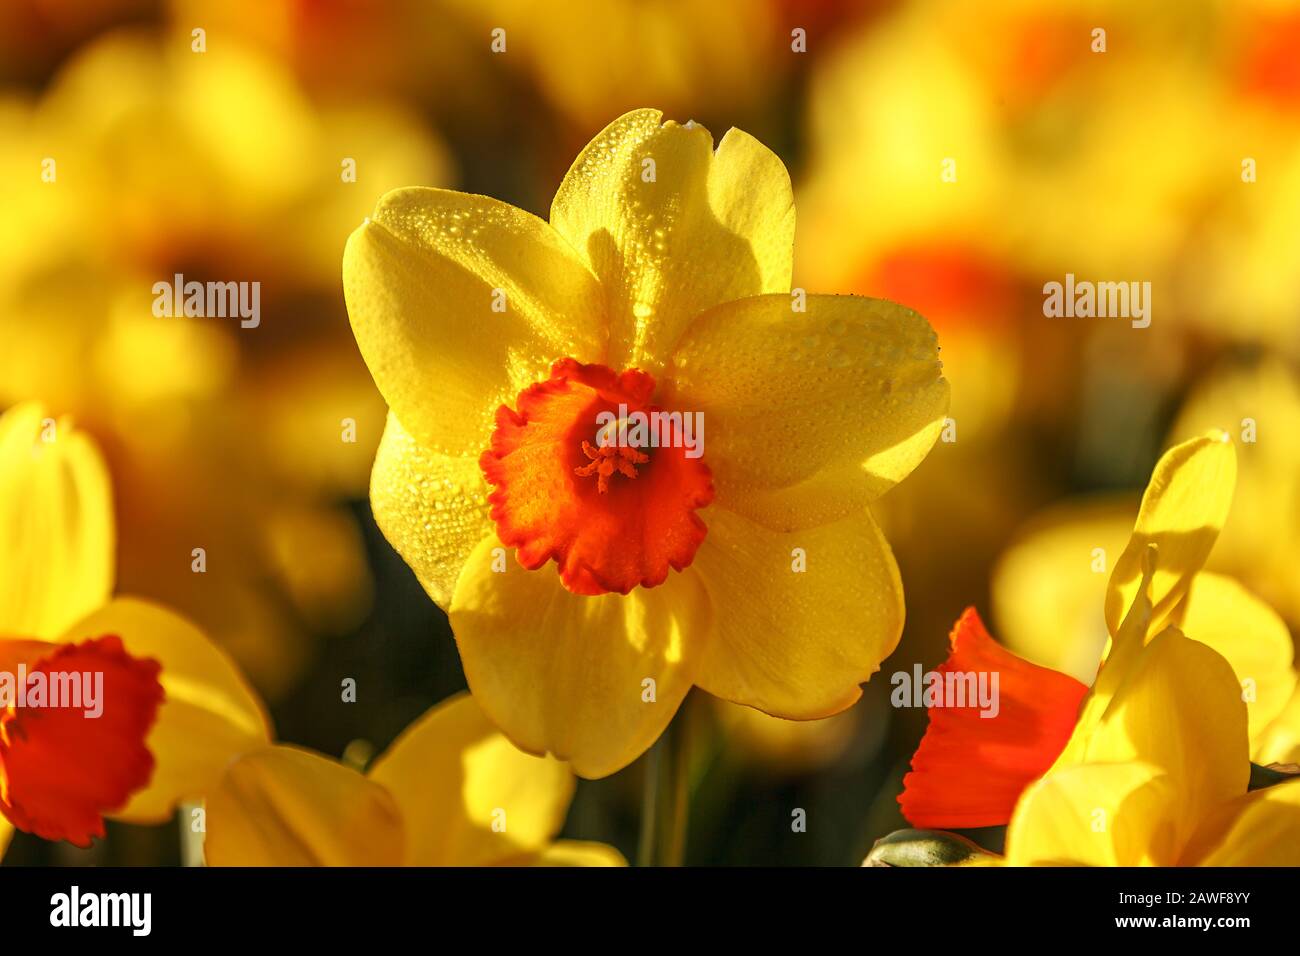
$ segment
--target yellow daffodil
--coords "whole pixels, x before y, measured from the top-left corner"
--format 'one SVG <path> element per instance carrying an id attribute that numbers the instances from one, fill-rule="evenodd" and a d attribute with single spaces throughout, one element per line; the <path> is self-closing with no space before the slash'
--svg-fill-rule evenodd
<path id="1" fill-rule="evenodd" d="M 939 435 L 948 400 L 933 332 L 921 316 L 893 303 L 852 296 L 805 295 L 790 288 L 794 211 L 788 176 L 781 161 L 752 137 L 734 128 L 718 143 L 698 124 L 664 123 L 658 111 L 639 110 L 614 121 L 579 155 L 555 196 L 549 223 L 487 197 L 411 188 L 387 194 L 345 247 L 344 284 L 353 331 L 391 414 L 370 481 L 375 520 L 451 620 L 470 688 L 487 714 L 523 749 L 569 759 L 580 776 L 599 777 L 622 768 L 656 740 L 691 686 L 787 719 L 821 718 L 848 708 L 899 638 L 904 610 L 898 570 L 867 505 L 913 470 Z M 609 445 L 611 419 L 678 414 L 659 447 Z M 699 420 L 697 452 L 690 455 L 684 427 Z"/>
<path id="2" fill-rule="evenodd" d="M 1253 860 L 1264 863 L 1285 859 L 1287 840 L 1275 838 L 1300 822 L 1294 812 L 1300 789 L 1295 781 L 1249 796 L 1251 743 L 1287 706 L 1296 686 L 1291 639 L 1277 615 L 1233 581 L 1201 571 L 1232 503 L 1237 455 L 1226 434 L 1217 432 L 1176 445 L 1157 463 L 1132 533 L 1113 568 L 1102 603 L 1111 645 L 1090 688 L 1072 677 L 1017 657 L 991 641 L 972 608 L 953 631 L 953 653 L 941 671 L 996 671 L 1001 685 L 1000 713 L 986 720 L 971 708 L 933 708 L 929 731 L 918 750 L 900 802 L 910 822 L 921 827 L 979 827 L 1009 822 L 1007 857 L 1011 863 L 1076 863 L 1163 864 Z"/>
<path id="3" fill-rule="evenodd" d="M 434 707 L 407 728 L 364 774 L 311 751 L 281 745 L 255 750 L 232 762 L 206 802 L 205 856 L 209 865 L 282 866 L 440 866 L 531 865 L 624 866 L 622 855 L 604 844 L 554 840 L 565 820 L 575 783 L 571 770 L 555 760 L 523 754 L 495 729 L 469 695 L 461 694 Z"/>
<path id="4" fill-rule="evenodd" d="M 999 639 L 1006 647 L 1034 663 L 1068 675 L 1087 686 L 1094 681 L 1110 637 L 1103 609 L 1112 561 L 1123 552 L 1129 512 L 1125 499 L 1105 499 L 1061 505 L 1033 520 L 999 562 L 994 574 L 993 601 Z M 1285 621 L 1263 600 L 1233 577 L 1203 569 L 1194 577 L 1177 622 L 1188 635 L 1214 648 L 1227 657 L 1243 683 L 1249 706 L 1251 754 L 1259 763 L 1286 762 L 1281 741 L 1283 713 L 1297 680 L 1290 665 L 1292 641 Z M 1237 516 L 1253 504 L 1245 482 L 1239 480 L 1230 515 L 1207 562 L 1209 567 L 1226 567 L 1216 559 L 1225 539 L 1235 536 Z M 1253 448 L 1243 444 L 1237 454 L 1243 478 L 1251 466 Z"/>
<path id="5" fill-rule="evenodd" d="M 8 694 L 0 719 L 0 842 L 7 845 L 14 825 L 50 839 L 65 839 L 82 846 L 104 833 L 103 816 L 146 824 L 168 820 L 180 801 L 198 796 L 216 781 L 230 757 L 267 741 L 270 732 L 262 707 L 228 658 L 189 622 L 159 605 L 129 597 L 113 598 L 115 533 L 108 473 L 96 446 L 65 419 L 48 418 L 38 404 L 24 403 L 0 416 L 0 580 L 0 664 L 7 677 L 24 674 L 103 674 L 98 715 L 83 708 L 45 708 Z"/>

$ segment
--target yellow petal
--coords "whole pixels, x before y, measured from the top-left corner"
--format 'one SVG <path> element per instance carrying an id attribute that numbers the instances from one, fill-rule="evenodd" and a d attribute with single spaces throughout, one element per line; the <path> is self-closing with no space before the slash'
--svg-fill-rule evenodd
<path id="1" fill-rule="evenodd" d="M 231 764 L 206 800 L 205 859 L 211 866 L 394 866 L 403 862 L 403 828 L 399 808 L 385 789 L 357 772 L 323 756 L 297 747 L 278 745 L 248 753 Z"/>
<path id="2" fill-rule="evenodd" d="M 518 750 L 493 726 L 470 695 L 461 694 L 433 708 L 405 730 L 367 772 L 370 779 L 384 786 L 396 801 L 405 821 L 408 866 L 477 866 L 545 848 L 562 827 L 574 789 L 574 777 L 567 767 L 554 759 L 534 757 Z"/>
<path id="3" fill-rule="evenodd" d="M 179 801 L 203 797 L 215 784 L 229 761 L 242 753 L 264 746 L 271 736 L 268 720 L 259 700 L 225 652 L 209 640 L 197 627 L 172 611 L 142 600 L 121 596 L 68 630 L 64 639 L 72 641 L 112 634 L 120 636 L 129 654 L 159 660 L 163 668 L 160 678 L 166 695 L 147 743 L 157 762 L 148 787 L 134 794 L 126 808 L 113 816 L 133 822 L 161 822 L 169 817 Z"/>
<path id="4" fill-rule="evenodd" d="M 1087 708 L 1055 767 L 1062 768 L 1077 764 L 1140 762 L 1157 767 L 1166 775 L 1177 797 L 1177 809 L 1169 814 L 1170 837 L 1179 848 L 1213 807 L 1246 791 L 1249 774 L 1249 754 L 1246 711 L 1235 675 L 1227 661 L 1217 652 L 1169 627 L 1139 651 L 1100 719 L 1093 725 Z"/>
<path id="5" fill-rule="evenodd" d="M 452 457 L 434 453 L 417 442 L 390 412 L 374 465 L 369 495 L 376 523 L 434 600 L 445 609 L 449 604 L 460 570 L 473 548 L 494 529 L 487 510 L 488 491 L 476 457 Z"/>
<path id="6" fill-rule="evenodd" d="M 802 532 L 780 534 L 719 508 L 707 511 L 709 533 L 691 566 L 705 582 L 714 611 L 714 631 L 706 646 L 696 682 L 711 694 L 790 719 L 820 719 L 848 708 L 861 696 L 861 687 L 897 645 L 904 621 L 903 590 L 893 555 L 869 512 Z"/>
<path id="7" fill-rule="evenodd" d="M 0 633 L 52 639 L 80 617 L 105 603 L 113 588 L 115 538 L 110 479 L 99 451 L 86 435 L 74 429 L 69 420 L 48 418 L 40 404 L 27 403 L 11 408 L 0 417 L 0 582 Z"/>
<path id="8" fill-rule="evenodd" d="M 548 375 L 551 362 L 566 355 L 588 362 L 603 358 L 607 333 L 602 292 L 594 277 L 563 240 L 542 220 L 497 200 L 438 189 L 412 188 L 392 191 L 381 199 L 371 219 L 352 234 L 344 251 L 343 274 L 348 311 L 357 343 L 383 396 L 409 432 L 433 451 L 454 455 L 476 455 L 486 446 L 495 411 L 503 402 L 514 406 L 519 390 Z"/>
<path id="9" fill-rule="evenodd" d="M 780 159 L 750 135 L 732 128 L 714 150 L 710 131 L 693 124 L 663 123 L 660 111 L 643 109 L 626 114 L 606 127 L 579 155 L 557 191 L 551 210 L 551 224 L 580 254 L 608 292 L 610 312 L 610 364 L 616 369 L 632 365 L 659 376 L 680 334 L 694 317 L 717 304 L 760 293 L 790 291 L 795 210 L 788 173 Z"/>
<path id="10" fill-rule="evenodd" d="M 1211 647 L 1223 656 L 1233 668 L 1246 700 L 1251 741 L 1258 742 L 1268 724 L 1282 712 L 1296 687 L 1297 681 L 1293 665 L 1294 647 L 1287 626 L 1274 611 L 1231 578 L 1201 571 L 1193 581 L 1187 599 L 1175 614 L 1176 623 L 1186 635 Z"/>
<path id="11" fill-rule="evenodd" d="M 713 472 L 718 503 L 778 530 L 806 528 L 855 513 L 906 476 L 923 459 L 939 436 L 948 407 L 949 391 L 941 371 L 935 334 L 923 317 L 891 302 L 854 296 L 809 296 L 806 312 L 793 311 L 791 296 L 769 295 L 728 303 L 693 322 L 673 355 L 675 391 L 664 405 L 702 411 L 707 428 L 704 456 Z"/>
<path id="12" fill-rule="evenodd" d="M 14 834 L 14 826 L 5 818 L 0 816 L 0 859 L 2 859 L 6 852 Z"/>
<path id="13" fill-rule="evenodd" d="M 1232 500 L 1236 470 L 1236 453 L 1226 433 L 1216 432 L 1182 443 L 1167 451 L 1156 465 L 1146 490 L 1129 544 L 1115 565 L 1108 587 L 1105 607 L 1108 630 L 1114 636 L 1137 591 L 1143 556 L 1152 543 L 1158 548 L 1157 566 L 1152 585 L 1153 614 L 1148 633 L 1157 633 L 1184 596 L 1193 576 L 1203 565 L 1226 518 Z"/>
<path id="14" fill-rule="evenodd" d="M 1014 543 L 1000 556 L 992 577 L 992 603 L 998 640 L 1015 653 L 1033 662 L 1072 676 L 1090 685 L 1097 672 L 1108 637 L 1103 607 L 1110 563 L 1120 557 L 1131 529 L 1137 501 L 1107 498 L 1082 502 L 1072 502 L 1039 515 L 1017 534 Z"/>
<path id="15" fill-rule="evenodd" d="M 1172 865 L 1176 860 L 1176 847 L 1163 825 L 1179 795 L 1159 767 L 1139 762 L 1083 764 L 1052 771 L 1028 787 L 1018 802 L 1007 832 L 1007 862 L 1013 865 L 1075 865 L 1110 866 Z"/>
<path id="16" fill-rule="evenodd" d="M 1155 545 L 1149 545 L 1141 559 L 1141 575 L 1134 599 L 1103 656 L 1103 665 L 1084 699 L 1073 739 L 1083 739 L 1080 728 L 1086 733 L 1098 723 L 1131 671 L 1141 660 L 1145 650 L 1153 611 L 1151 588 L 1156 568 L 1158 551 Z"/>
<path id="17" fill-rule="evenodd" d="M 708 633 L 710 609 L 701 581 L 692 571 L 671 574 L 665 584 L 651 589 L 637 588 L 628 595 L 577 596 L 565 589 L 551 563 L 535 571 L 525 571 L 494 537 L 485 538 L 472 553 L 456 585 L 449 614 L 469 686 L 482 709 L 520 747 L 533 754 L 549 753 L 571 762 L 575 773 L 588 778 L 603 777 L 624 767 L 656 741 L 691 686 L 696 661 Z M 491 570 L 495 559 L 504 563 L 502 573 Z"/>
<path id="18" fill-rule="evenodd" d="M 620 867 L 627 866 L 627 860 L 614 848 L 605 844 L 583 841 L 566 841 L 555 842 L 531 861 L 532 865 L 548 867 Z"/>
<path id="19" fill-rule="evenodd" d="M 1256 762 L 1265 765 L 1273 763 L 1300 763 L 1300 684 L 1296 689 L 1282 711 L 1261 733 L 1255 744 L 1254 758 Z"/>
<path id="20" fill-rule="evenodd" d="M 1244 795 L 1229 803 L 1205 823 L 1180 863 L 1184 865 L 1219 866 L 1300 866 L 1300 780 L 1293 780 Z"/>

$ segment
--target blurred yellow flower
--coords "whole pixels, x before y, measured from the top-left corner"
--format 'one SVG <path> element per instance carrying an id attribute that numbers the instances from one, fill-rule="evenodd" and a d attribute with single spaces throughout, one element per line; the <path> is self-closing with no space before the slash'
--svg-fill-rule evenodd
<path id="1" fill-rule="evenodd" d="M 10 99 L 0 106 L 0 203 L 6 210 L 0 237 L 0 408 L 32 396 L 69 412 L 101 442 L 117 482 L 119 517 L 138 532 L 122 543 L 122 581 L 181 606 L 240 659 L 263 689 L 279 695 L 296 680 L 309 650 L 306 632 L 347 628 L 365 608 L 370 585 L 356 520 L 336 502 L 362 494 L 385 412 L 347 331 L 337 290 L 338 250 L 375 193 L 400 183 L 444 181 L 448 170 L 443 151 L 410 113 L 386 103 L 312 103 L 284 68 L 226 39 L 193 53 L 189 35 L 129 31 L 102 36 L 67 62 L 38 104 Z M 196 281 L 260 282 L 262 313 L 256 328 L 204 317 L 159 318 L 153 311 L 155 282 L 171 283 L 177 273 Z M 286 561 L 284 555 L 310 548 L 321 561 Z"/>
<path id="2" fill-rule="evenodd" d="M 364 774 L 306 749 L 281 745 L 255 750 L 232 762 L 206 802 L 205 858 L 210 866 L 482 866 L 486 865 L 619 866 L 626 863 L 617 850 L 603 844 L 554 839 L 563 825 L 574 790 L 574 776 L 561 762 L 522 754 L 490 724 L 470 695 L 461 694 L 434 707 L 407 728 Z"/>
<path id="3" fill-rule="evenodd" d="M 1175 441 L 1217 423 L 1232 430 L 1239 447 L 1240 473 L 1231 515 L 1208 566 L 1234 576 L 1251 586 L 1295 626 L 1300 626 L 1300 580 L 1294 571 L 1300 558 L 1300 449 L 1293 437 L 1300 432 L 1300 380 L 1284 361 L 1270 357 L 1255 361 L 1231 361 L 1223 363 L 1194 385 L 1170 433 Z"/>
<path id="4" fill-rule="evenodd" d="M 493 111 L 510 89 L 497 75 L 500 63 L 489 50 L 490 36 L 480 27 L 474 9 L 458 10 L 452 0 L 240 0 L 225 0 L 217 5 L 205 0 L 170 0 L 171 23 L 186 30 L 199 25 L 224 42 L 232 38 L 285 64 L 312 90 L 351 98 L 376 91 L 385 95 L 404 95 L 422 102 L 484 112 Z"/>
<path id="5" fill-rule="evenodd" d="M 1194 242 L 1189 242 L 1185 306 L 1202 331 L 1218 339 L 1263 344 L 1294 360 L 1300 352 L 1300 251 L 1294 241 L 1300 197 L 1300 86 L 1295 65 L 1300 36 L 1300 9 L 1285 0 L 1249 0 L 1241 3 L 1219 3 L 1214 35 L 1211 108 L 1215 134 L 1227 148 L 1223 159 L 1224 187 L 1202 206 Z"/>
<path id="6" fill-rule="evenodd" d="M 851 708 L 821 720 L 795 721 L 780 719 L 750 707 L 736 705 L 719 700 L 715 710 L 726 747 L 732 748 L 751 765 L 772 776 L 808 774 L 823 770 L 841 758 L 852 744 L 860 723 L 858 710 Z"/>
<path id="7" fill-rule="evenodd" d="M 546 6 L 522 0 L 439 0 L 447 11 L 456 13 L 474 29 L 466 35 L 486 48 L 496 40 L 504 66 L 524 65 L 547 100 L 579 128 L 588 128 L 648 100 L 663 104 L 668 111 L 706 108 L 721 103 L 734 112 L 759 103 L 776 79 L 794 64 L 789 26 L 784 28 L 775 4 L 745 0 L 718 0 L 704 5 L 687 0 L 659 0 L 653 3 L 613 0 Z"/>
<path id="8" fill-rule="evenodd" d="M 93 720 L 77 710 L 35 710 L 7 700 L 0 727 L 0 841 L 7 846 L 13 823 L 51 839 L 64 838 L 83 846 L 104 833 L 102 815 L 130 822 L 157 823 L 169 819 L 180 801 L 200 795 L 219 776 L 231 756 L 269 740 L 268 722 L 261 705 L 228 658 L 188 621 L 159 605 L 129 597 L 113 598 L 115 532 L 108 472 L 95 445 L 66 419 L 49 418 L 37 403 L 23 403 L 0 416 L 0 577 L 7 583 L 0 600 L 0 659 L 11 674 L 20 663 L 32 672 L 99 671 L 104 674 L 101 717 Z M 87 753 L 112 754 L 112 760 L 86 760 Z"/>
<path id="9" fill-rule="evenodd" d="M 556 194 L 548 223 L 494 200 L 435 189 L 390 192 L 346 246 L 343 277 L 353 331 L 391 413 L 372 476 L 371 499 L 377 523 L 451 619 L 470 687 L 489 716 L 523 749 L 569 759 L 580 776 L 599 777 L 622 768 L 655 741 L 692 685 L 787 719 L 823 718 L 850 706 L 900 635 L 904 608 L 897 567 L 867 505 L 911 472 L 937 438 L 949 402 L 933 331 L 916 312 L 874 299 L 790 293 L 794 213 L 788 175 L 778 157 L 735 128 L 717 146 L 703 127 L 661 122 L 660 112 L 640 109 L 613 122 L 580 154 Z M 649 451 L 648 463 L 600 445 L 598 413 L 621 414 L 659 410 L 701 414 L 708 427 L 703 457 L 690 457 L 677 439 Z M 554 557 L 561 574 L 539 571 Z"/>
<path id="10" fill-rule="evenodd" d="M 944 342 L 945 374 L 954 385 L 952 414 L 963 438 L 983 437 L 1008 418 L 1059 420 L 1070 413 L 1068 381 L 1075 365 L 1107 362 L 1079 344 L 1106 336 L 1105 325 L 1044 320 L 1041 289 L 1066 275 L 1152 282 L 1155 322 L 1180 334 L 1124 342 L 1124 355 L 1153 380 L 1155 368 L 1176 366 L 1191 333 L 1265 343 L 1294 357 L 1300 341 L 1294 211 L 1300 194 L 1300 98 L 1290 65 L 1300 16 L 1271 0 L 1235 4 L 1206 0 L 1170 5 L 1066 0 L 1046 8 L 1036 0 L 997 0 L 975 6 L 956 0 L 917 0 L 899 5 L 853 34 L 815 67 L 809 102 L 809 164 L 798 186 L 802 221 L 816 225 L 801 244 L 795 282 L 905 301 L 928 317 Z"/>
<path id="11" fill-rule="evenodd" d="M 1026 297 L 1020 266 L 1001 226 L 1005 221 L 1003 168 L 995 162 L 998 131 L 989 92 L 971 79 L 949 48 L 937 13 L 924 4 L 895 11 L 867 29 L 851 34 L 814 72 L 809 103 L 810 163 L 799 185 L 801 220 L 805 225 L 796 260 L 796 283 L 814 288 L 838 288 L 906 303 L 922 312 L 943 338 L 945 374 L 954 389 L 953 411 L 962 439 L 974 438 L 1007 417 L 1018 385 L 1020 344 L 1014 333 Z"/>
<path id="12" fill-rule="evenodd" d="M 1094 680 L 1109 639 L 1103 608 L 1111 562 L 1123 551 L 1131 533 L 1138 502 L 1135 496 L 1118 495 L 1066 501 L 1034 516 L 1020 528 L 993 568 L 991 595 L 994 618 L 1000 641 L 1013 652 L 1035 663 L 1069 675 L 1088 686 Z M 1052 621 L 1052 627 L 1043 627 L 1043 621 Z"/>

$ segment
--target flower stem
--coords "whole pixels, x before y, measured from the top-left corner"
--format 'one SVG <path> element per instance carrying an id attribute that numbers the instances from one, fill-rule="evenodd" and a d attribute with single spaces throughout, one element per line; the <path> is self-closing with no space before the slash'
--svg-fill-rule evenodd
<path id="1" fill-rule="evenodd" d="M 690 752 L 693 704 L 689 695 L 675 718 L 646 756 L 644 763 L 644 782 L 641 831 L 638 852 L 638 866 L 681 866 L 684 861 L 689 803 Z"/>

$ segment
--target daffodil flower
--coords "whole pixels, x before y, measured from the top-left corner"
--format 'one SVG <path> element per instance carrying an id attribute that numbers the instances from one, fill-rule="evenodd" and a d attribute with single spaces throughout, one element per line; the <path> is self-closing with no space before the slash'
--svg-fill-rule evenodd
<path id="1" fill-rule="evenodd" d="M 1300 460 L 1282 437 L 1300 405 L 1289 405 L 1276 386 L 1290 384 L 1275 365 L 1268 365 L 1256 377 L 1242 372 L 1214 382 L 1203 397 L 1194 397 L 1173 432 L 1177 442 L 1205 433 L 1215 421 L 1241 421 L 1251 409 L 1267 424 L 1266 441 L 1256 444 L 1247 439 L 1235 445 L 1237 465 L 1231 509 L 1204 566 L 1193 578 L 1183 614 L 1175 622 L 1184 632 L 1226 656 L 1241 680 L 1247 702 L 1252 761 L 1259 764 L 1300 762 L 1300 693 L 1288 691 L 1297 686 L 1288 623 L 1293 585 L 1282 572 L 1288 542 L 1276 545 L 1294 521 L 1295 466 Z M 1108 495 L 1064 502 L 1032 518 L 999 560 L 992 577 L 993 628 L 999 643 L 1019 657 L 1068 676 L 1087 687 L 1095 680 L 1110 637 L 1104 612 L 1110 562 L 1125 550 L 1139 496 Z"/>
<path id="2" fill-rule="evenodd" d="M 640 109 L 613 122 L 582 151 L 557 191 L 548 222 L 493 199 L 434 189 L 405 189 L 387 194 L 345 247 L 344 286 L 354 334 L 391 413 L 372 474 L 371 499 L 377 523 L 450 618 L 470 688 L 489 716 L 524 750 L 568 760 L 580 776 L 599 777 L 623 768 L 657 738 L 692 685 L 783 718 L 816 719 L 845 710 L 898 641 L 904 616 L 897 565 L 867 506 L 920 463 L 938 436 L 949 401 L 934 334 L 924 318 L 895 303 L 852 296 L 813 295 L 790 289 L 794 216 L 790 178 L 779 159 L 752 137 L 734 128 L 715 146 L 707 130 Z M 631 412 L 701 413 L 706 441 L 700 458 L 675 445 L 639 449 L 649 460 L 593 470 L 585 444 L 597 449 L 598 414 Z"/>
<path id="3" fill-rule="evenodd" d="M 1223 866 L 1298 865 L 1300 855 L 1300 777 L 1248 792 L 1251 775 L 1246 710 L 1240 685 L 1228 661 L 1213 649 L 1170 626 L 1150 640 L 1135 658 L 1124 681 L 1091 726 L 1086 715 L 1054 767 L 1022 793 L 1007 830 L 1006 861 L 1014 865 L 1192 865 Z"/>
<path id="4" fill-rule="evenodd" d="M 0 718 L 0 849 L 7 845 L 14 828 L 85 847 L 104 834 L 104 817 L 153 824 L 170 819 L 179 802 L 202 794 L 233 755 L 263 743 L 270 734 L 261 705 L 226 656 L 189 622 L 163 607 L 133 598 L 112 598 L 116 539 L 108 472 L 94 444 L 66 420 L 48 419 L 40 406 L 26 402 L 0 416 L 0 650 L 0 671 L 16 676 L 86 674 L 103 676 L 95 707 L 54 707 L 10 693 Z"/>
<path id="5" fill-rule="evenodd" d="M 575 786 L 573 773 L 559 761 L 522 754 L 494 728 L 470 696 L 462 693 L 436 706 L 410 725 L 364 773 L 302 748 L 280 745 L 255 750 L 233 761 L 206 801 L 205 859 L 209 865 L 254 866 L 528 865 L 625 866 L 621 854 L 605 844 L 554 840 L 566 816 Z"/>
<path id="6" fill-rule="evenodd" d="M 909 822 L 923 828 L 966 828 L 1008 824 L 1007 860 L 1012 863 L 1176 864 L 1280 861 L 1288 851 L 1286 837 L 1300 819 L 1300 779 L 1249 794 L 1251 728 L 1263 728 L 1285 708 L 1296 684 L 1289 634 L 1271 610 L 1229 580 L 1201 572 L 1231 504 L 1236 472 L 1236 452 L 1221 431 L 1171 448 L 1157 465 L 1142 501 L 1134 530 L 1110 577 L 1103 610 L 1112 643 L 1092 684 L 1020 658 L 993 641 L 973 609 L 966 611 L 952 633 L 952 653 L 940 672 L 998 672 L 1001 712 L 987 720 L 972 708 L 935 708 L 899 801 Z"/>

